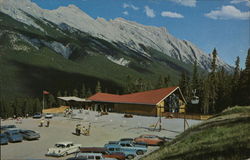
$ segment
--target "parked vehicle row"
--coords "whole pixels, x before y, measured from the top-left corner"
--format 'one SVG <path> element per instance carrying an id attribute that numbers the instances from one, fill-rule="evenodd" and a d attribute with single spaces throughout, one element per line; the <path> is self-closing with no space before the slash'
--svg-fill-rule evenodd
<path id="1" fill-rule="evenodd" d="M 146 153 L 148 149 L 148 146 L 158 146 L 163 144 L 166 140 L 165 138 L 153 135 L 142 135 L 134 139 L 132 138 L 123 138 L 118 141 L 111 141 L 104 145 L 104 147 L 81 147 L 81 144 L 74 144 L 71 142 L 62 142 L 55 144 L 55 146 L 48 149 L 47 156 L 64 156 L 75 153 L 75 157 L 68 158 L 67 160 L 119 160 L 132 159 L 139 155 L 142 155 Z"/>
<path id="2" fill-rule="evenodd" d="M 42 118 L 43 115 L 40 113 L 35 113 L 33 116 L 34 119 L 38 119 Z M 49 119 L 53 118 L 53 114 L 49 113 L 46 113 L 45 116 L 45 118 Z"/>
<path id="3" fill-rule="evenodd" d="M 1 126 L 1 145 L 8 144 L 8 142 L 21 142 L 24 140 L 22 139 L 29 140 L 35 140 L 40 138 L 40 134 L 38 132 L 30 130 L 17 129 L 15 125 L 4 125 L 6 126 Z"/>

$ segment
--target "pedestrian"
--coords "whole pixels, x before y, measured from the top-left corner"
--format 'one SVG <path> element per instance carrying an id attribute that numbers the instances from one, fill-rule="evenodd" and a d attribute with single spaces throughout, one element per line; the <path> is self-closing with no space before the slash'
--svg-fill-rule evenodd
<path id="1" fill-rule="evenodd" d="M 40 122 L 40 127 L 43 127 L 44 119 L 42 118 Z"/>
<path id="2" fill-rule="evenodd" d="M 50 120 L 45 121 L 47 122 L 46 128 L 47 126 L 48 128 L 50 124 Z"/>

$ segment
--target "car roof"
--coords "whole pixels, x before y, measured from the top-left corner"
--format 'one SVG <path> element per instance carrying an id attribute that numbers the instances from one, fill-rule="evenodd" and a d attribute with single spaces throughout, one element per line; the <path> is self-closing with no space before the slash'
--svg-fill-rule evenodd
<path id="1" fill-rule="evenodd" d="M 59 142 L 55 144 L 62 144 L 65 145 L 74 143 L 69 141 L 65 141 L 63 142 Z"/>
<path id="2" fill-rule="evenodd" d="M 18 132 L 19 134 L 20 129 L 12 128 L 10 129 L 8 129 L 4 132 L 7 133 L 5 132 L 12 133 Z"/>
<path id="3" fill-rule="evenodd" d="M 77 153 L 77 155 L 102 155 L 102 153 L 84 153 L 81 152 Z"/>

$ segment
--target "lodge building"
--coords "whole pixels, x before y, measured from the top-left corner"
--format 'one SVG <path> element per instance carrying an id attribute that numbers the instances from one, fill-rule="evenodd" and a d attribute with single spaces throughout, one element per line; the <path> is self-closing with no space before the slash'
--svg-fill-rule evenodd
<path id="1" fill-rule="evenodd" d="M 155 116 L 159 116 L 163 113 L 168 112 L 175 112 L 181 113 L 185 112 L 185 108 L 186 102 L 179 87 L 175 85 L 175 87 L 164 88 L 129 94 L 119 95 L 104 93 L 97 93 L 87 99 L 91 101 L 93 107 L 95 107 L 91 109 L 95 110 L 112 112 L 125 113 L 140 115 Z"/>

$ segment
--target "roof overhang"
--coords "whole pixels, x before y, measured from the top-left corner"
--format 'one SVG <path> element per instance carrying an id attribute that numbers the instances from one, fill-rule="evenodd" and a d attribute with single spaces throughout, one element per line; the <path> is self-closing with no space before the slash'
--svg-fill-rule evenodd
<path id="1" fill-rule="evenodd" d="M 120 102 L 108 101 L 104 101 L 92 100 L 92 102 L 98 102 L 103 103 L 107 103 L 120 104 L 129 104 L 142 105 L 154 106 L 157 104 L 150 104 L 140 103 L 126 102 Z"/>
<path id="2" fill-rule="evenodd" d="M 70 101 L 83 102 L 93 102 L 91 100 L 83 98 L 75 97 L 76 96 L 71 96 L 69 97 L 56 97 L 59 99 L 66 101 Z"/>

